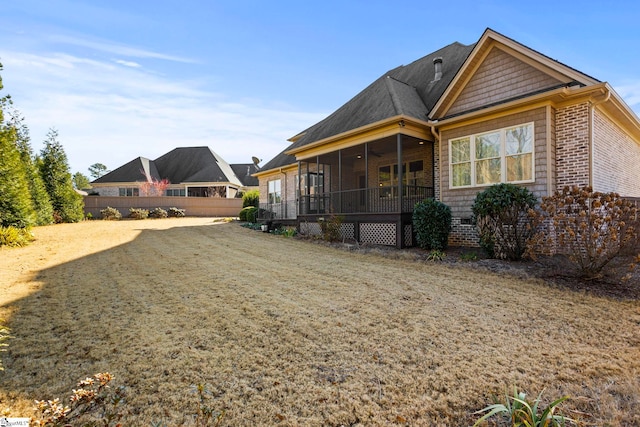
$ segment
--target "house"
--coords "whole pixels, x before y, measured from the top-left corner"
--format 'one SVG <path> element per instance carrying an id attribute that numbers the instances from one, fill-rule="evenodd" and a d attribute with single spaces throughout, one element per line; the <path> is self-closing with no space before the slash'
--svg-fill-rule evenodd
<path id="1" fill-rule="evenodd" d="M 163 188 L 163 196 L 200 197 L 234 198 L 246 191 L 258 188 L 258 179 L 252 175 L 259 170 L 255 164 L 238 164 L 230 165 L 208 147 L 183 147 L 177 148 L 163 155 L 155 160 L 139 157 L 91 182 L 93 193 L 103 196 L 118 196 L 127 197 L 144 195 L 145 189 L 149 189 L 147 185 L 167 179 L 168 183 Z"/>
<path id="2" fill-rule="evenodd" d="M 434 197 L 451 207 L 453 220 L 449 244 L 475 246 L 479 242 L 470 211 L 476 194 L 492 184 L 506 182 L 526 186 L 538 197 L 549 195 L 567 185 L 590 185 L 597 191 L 616 192 L 629 197 L 640 197 L 640 120 L 611 86 L 488 28 L 474 45 L 450 44 L 408 65 L 395 68 L 387 72 L 326 118 L 291 138 L 288 147 L 264 165 L 258 173 L 262 207 L 272 216 L 296 221 L 303 232 L 320 233 L 320 224 L 328 215 L 339 214 L 344 218 L 341 231 L 344 237 L 362 242 L 402 247 L 413 245 L 412 212 L 415 202 Z"/>

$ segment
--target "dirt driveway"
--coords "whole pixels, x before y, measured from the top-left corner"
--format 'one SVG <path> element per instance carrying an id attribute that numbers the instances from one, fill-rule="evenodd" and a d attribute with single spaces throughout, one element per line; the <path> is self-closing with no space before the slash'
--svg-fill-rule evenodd
<path id="1" fill-rule="evenodd" d="M 79 379 L 105 370 L 115 375 L 115 385 L 127 386 L 127 425 L 149 426 L 152 421 L 171 426 L 192 424 L 198 402 L 192 391 L 193 384 L 206 383 L 211 392 L 207 405 L 225 412 L 223 426 L 472 425 L 472 412 L 490 403 L 490 396 L 516 385 L 533 396 L 544 389 L 549 400 L 568 393 L 573 398 L 562 406 L 566 414 L 583 419 L 586 425 L 640 426 L 640 306 L 637 301 L 621 301 L 549 287 L 542 282 L 467 268 L 364 254 L 248 230 L 235 223 L 214 223 L 211 218 L 174 219 L 112 222 L 96 221 L 36 228 L 36 243 L 21 249 L 0 248 L 0 318 L 6 319 L 13 336 L 2 358 L 6 370 L 0 373 L 0 409 L 9 408 L 12 416 L 30 416 L 33 399 L 65 398 Z"/>

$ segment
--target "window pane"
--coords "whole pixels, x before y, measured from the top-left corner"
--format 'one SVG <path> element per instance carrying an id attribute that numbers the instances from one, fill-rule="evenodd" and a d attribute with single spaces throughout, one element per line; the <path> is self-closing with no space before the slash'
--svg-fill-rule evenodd
<path id="1" fill-rule="evenodd" d="M 510 156 L 506 158 L 507 172 L 507 181 L 511 182 L 514 181 L 524 181 L 532 179 L 532 154 L 524 154 L 522 155 Z"/>
<path id="2" fill-rule="evenodd" d="M 454 187 L 463 186 L 467 186 L 471 185 L 471 163 L 460 163 L 462 164 L 452 165 L 452 184 Z"/>
<path id="3" fill-rule="evenodd" d="M 500 132 L 495 132 L 482 135 L 476 136 L 476 159 L 483 159 L 495 157 L 500 157 Z"/>
<path id="4" fill-rule="evenodd" d="M 451 160 L 452 163 L 458 163 L 468 161 L 470 161 L 470 138 L 465 138 L 463 139 L 455 140 L 451 142 L 452 159 Z"/>
<path id="5" fill-rule="evenodd" d="M 499 183 L 501 178 L 501 173 L 500 169 L 501 165 L 501 162 L 499 158 L 495 159 L 491 159 L 478 161 L 476 163 L 476 184 L 480 185 L 484 184 Z"/>
<path id="6" fill-rule="evenodd" d="M 509 155 L 524 153 L 529 153 L 533 151 L 533 144 L 532 125 L 527 125 L 525 126 L 520 126 L 506 130 L 506 154 Z"/>

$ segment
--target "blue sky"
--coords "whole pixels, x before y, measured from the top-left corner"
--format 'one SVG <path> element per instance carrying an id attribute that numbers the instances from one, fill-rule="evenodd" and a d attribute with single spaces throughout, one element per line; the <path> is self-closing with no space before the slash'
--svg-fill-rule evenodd
<path id="1" fill-rule="evenodd" d="M 592 1 L 478 1 L 280 0 L 135 0 L 24 0 L 3 2 L 0 30 L 0 58 L 4 88 L 0 94 L 10 94 L 30 129 L 33 149 L 39 153 L 48 130 L 55 127 L 67 154 L 72 172 L 88 173 L 87 166 L 99 162 L 113 169 L 139 156 L 154 159 L 178 146 L 209 146 L 230 163 L 249 163 L 253 155 L 267 161 L 288 146 L 287 139 L 325 117 L 391 68 L 411 62 L 453 42 L 475 44 L 487 27 L 598 79 L 609 82 L 636 113 L 640 114 L 640 2 L 627 0 L 604 3 Z"/>

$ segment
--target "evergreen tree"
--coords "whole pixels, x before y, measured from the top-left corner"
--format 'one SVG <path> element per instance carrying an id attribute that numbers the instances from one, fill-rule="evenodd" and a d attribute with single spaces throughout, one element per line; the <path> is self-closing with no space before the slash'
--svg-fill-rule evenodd
<path id="1" fill-rule="evenodd" d="M 24 124 L 24 118 L 20 116 L 16 109 L 8 112 L 10 116 L 9 125 L 15 129 L 16 133 L 16 144 L 26 173 L 32 205 L 35 211 L 36 218 L 35 221 L 36 225 L 46 225 L 53 223 L 53 208 L 48 194 L 38 168 L 35 162 L 33 152 L 30 143 L 30 139 L 28 127 Z"/>
<path id="2" fill-rule="evenodd" d="M 54 129 L 50 129 L 45 142 L 45 146 L 42 150 L 40 156 L 39 165 L 40 173 L 52 203 L 55 222 L 77 222 L 83 219 L 83 200 L 81 195 L 77 193 L 73 187 L 72 178 L 69 168 L 67 157 L 61 144 L 58 140 L 58 132 Z"/>
<path id="3" fill-rule="evenodd" d="M 107 166 L 101 163 L 96 163 L 92 165 L 88 167 L 88 169 L 91 176 L 94 180 L 99 178 L 109 172 Z"/>
<path id="4" fill-rule="evenodd" d="M 88 177 L 79 172 L 76 172 L 73 176 L 72 180 L 73 182 L 74 187 L 78 190 L 91 189 L 90 181 Z"/>
<path id="5" fill-rule="evenodd" d="M 28 227 L 35 223 L 35 215 L 30 196 L 26 172 L 16 145 L 17 133 L 14 128 L 4 123 L 4 109 L 11 104 L 10 96 L 0 97 L 0 226 Z M 0 76 L 0 89 L 2 89 L 2 80 Z"/>

